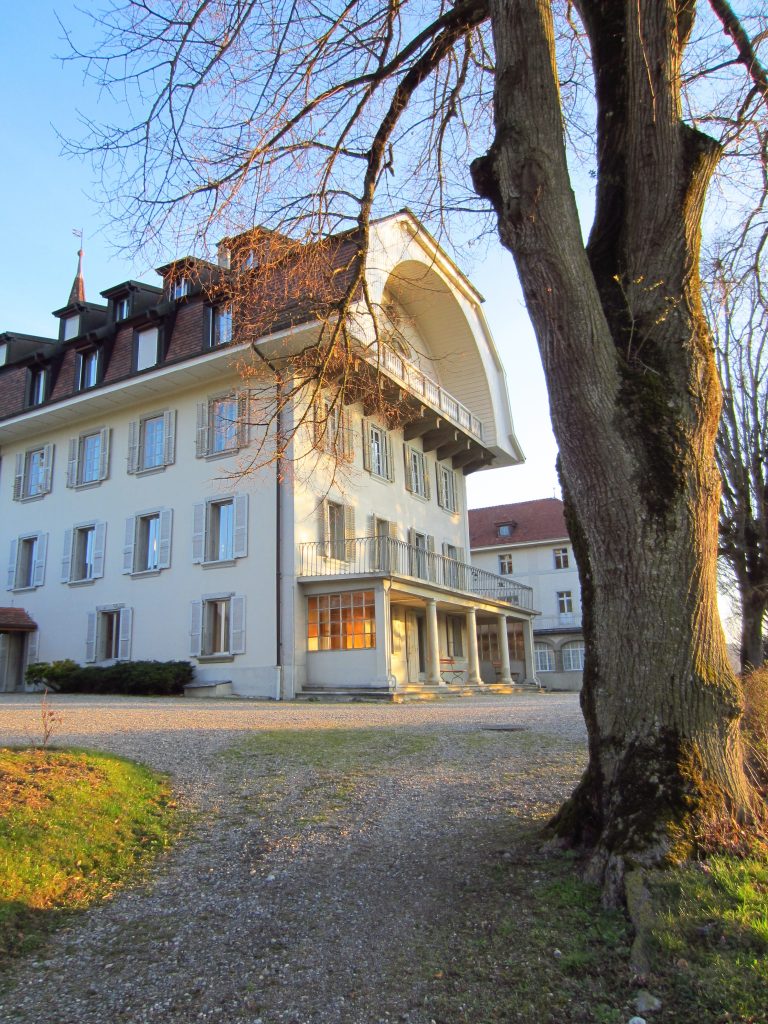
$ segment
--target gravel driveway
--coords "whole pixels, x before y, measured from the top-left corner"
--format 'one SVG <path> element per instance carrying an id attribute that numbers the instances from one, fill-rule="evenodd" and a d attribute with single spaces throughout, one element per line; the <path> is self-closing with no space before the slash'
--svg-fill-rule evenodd
<path id="1" fill-rule="evenodd" d="M 52 938 L 42 953 L 14 964 L 0 996 L 0 1020 L 37 1024 L 132 1022 L 259 1024 L 381 1024 L 394 1021 L 429 1024 L 418 955 L 439 922 L 450 922 L 452 904 L 479 866 L 503 853 L 508 815 L 535 816 L 568 793 L 585 762 L 585 732 L 576 694 L 529 694 L 404 705 L 290 703 L 56 697 L 53 705 L 62 717 L 53 742 L 113 751 L 170 773 L 182 801 L 200 813 L 190 835 L 159 862 L 151 880 L 82 915 Z M 374 751 L 364 770 L 289 756 L 284 759 L 252 742 L 255 733 L 358 729 Z M 25 695 L 0 696 L 0 745 L 40 741 L 39 698 Z"/>

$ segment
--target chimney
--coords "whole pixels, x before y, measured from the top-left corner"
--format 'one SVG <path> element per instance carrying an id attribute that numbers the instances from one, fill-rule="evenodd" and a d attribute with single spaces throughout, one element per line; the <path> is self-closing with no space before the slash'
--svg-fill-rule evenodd
<path id="1" fill-rule="evenodd" d="M 218 255 L 218 263 L 219 267 L 226 270 L 230 270 L 231 260 L 231 255 L 230 250 L 226 242 L 220 242 L 217 247 Z"/>

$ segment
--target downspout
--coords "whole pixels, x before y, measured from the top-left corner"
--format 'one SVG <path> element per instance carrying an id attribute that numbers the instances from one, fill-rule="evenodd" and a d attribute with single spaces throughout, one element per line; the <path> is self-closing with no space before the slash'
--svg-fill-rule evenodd
<path id="1" fill-rule="evenodd" d="M 282 700 L 282 694 L 282 555 L 281 551 L 282 533 L 281 525 L 282 517 L 282 450 L 281 443 L 282 437 L 283 415 L 281 402 L 282 384 L 279 372 L 272 362 L 258 349 L 257 345 L 253 342 L 252 349 L 269 368 L 275 376 L 276 386 L 276 399 L 277 407 L 275 425 L 277 441 L 275 463 L 275 576 L 276 668 L 275 700 Z"/>

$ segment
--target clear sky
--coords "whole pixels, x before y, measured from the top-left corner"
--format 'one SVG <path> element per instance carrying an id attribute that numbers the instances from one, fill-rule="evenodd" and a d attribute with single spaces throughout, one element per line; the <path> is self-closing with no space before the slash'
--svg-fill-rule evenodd
<path id="1" fill-rule="evenodd" d="M 77 138 L 81 133 L 78 111 L 110 118 L 122 113 L 107 96 L 99 96 L 95 84 L 85 81 L 82 65 L 55 59 L 68 50 L 55 14 L 80 39 L 89 39 L 88 22 L 70 0 L 53 4 L 45 0 L 29 0 L 25 5 L 0 4 L 0 27 L 4 44 L 4 58 L 0 66 L 0 83 L 5 100 L 0 118 L 5 146 L 0 168 L 1 306 L 0 329 L 53 337 L 57 324 L 49 314 L 66 303 L 77 265 L 78 240 L 72 229 L 84 230 L 86 298 L 100 302 L 100 291 L 130 278 L 159 283 L 152 266 L 144 259 L 121 253 L 107 231 L 93 194 L 92 170 L 88 164 L 61 155 L 60 136 Z M 506 371 L 516 433 L 527 459 L 525 466 L 474 474 L 469 479 L 471 507 L 560 495 L 555 470 L 556 447 L 549 423 L 547 396 L 533 333 L 524 308 L 511 256 L 495 244 L 479 260 L 463 267 L 486 299 L 485 313 Z"/>

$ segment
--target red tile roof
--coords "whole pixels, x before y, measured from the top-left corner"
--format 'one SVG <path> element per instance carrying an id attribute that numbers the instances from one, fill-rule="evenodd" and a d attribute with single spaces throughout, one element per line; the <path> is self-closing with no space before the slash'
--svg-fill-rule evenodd
<path id="1" fill-rule="evenodd" d="M 561 499 L 546 498 L 522 502 L 469 510 L 470 547 L 474 549 L 495 546 L 509 547 L 513 545 L 552 541 L 568 538 Z M 513 526 L 509 537 L 499 537 L 498 527 L 504 523 Z"/>
<path id="2" fill-rule="evenodd" d="M 16 632 L 33 631 L 37 629 L 37 625 L 30 617 L 24 609 L 13 607 L 0 607 L 0 631 L 5 632 Z"/>

